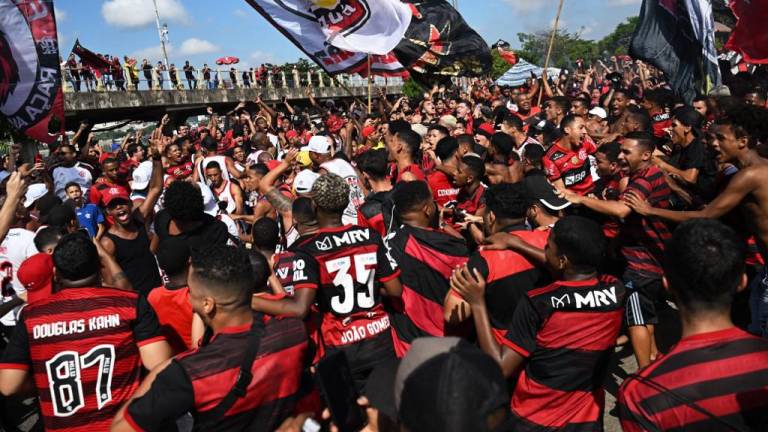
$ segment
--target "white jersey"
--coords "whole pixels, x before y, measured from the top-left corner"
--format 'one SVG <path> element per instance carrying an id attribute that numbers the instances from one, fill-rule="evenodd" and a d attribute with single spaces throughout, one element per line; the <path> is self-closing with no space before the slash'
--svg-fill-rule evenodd
<path id="1" fill-rule="evenodd" d="M 4 303 L 11 300 L 12 296 L 22 294 L 27 291 L 17 278 L 17 272 L 20 265 L 29 257 L 38 253 L 34 243 L 35 234 L 31 231 L 21 228 L 11 228 L 8 233 L 0 245 L 0 276 L 2 276 L 2 302 Z M 16 324 L 16 311 L 13 311 L 0 318 L 0 322 L 4 325 L 8 326 L 12 326 Z"/>
<path id="2" fill-rule="evenodd" d="M 88 170 L 80 165 L 80 163 L 76 163 L 73 167 L 65 167 L 61 166 L 54 168 L 52 174 L 55 192 L 58 197 L 63 200 L 67 199 L 65 188 L 66 185 L 71 182 L 75 182 L 80 185 L 83 195 L 85 196 L 92 184 L 92 175 Z"/>
<path id="3" fill-rule="evenodd" d="M 237 210 L 236 201 L 231 189 L 235 186 L 229 181 L 224 181 L 220 188 L 210 187 L 218 203 L 219 202 L 227 202 L 226 211 L 229 215 L 233 213 Z"/>
<path id="4" fill-rule="evenodd" d="M 224 180 L 229 181 L 231 178 L 226 164 L 227 156 L 218 155 L 214 156 L 206 156 L 198 166 L 198 174 L 200 175 L 200 179 L 210 186 L 210 183 L 207 179 L 205 175 L 205 169 L 208 164 L 213 161 L 217 162 L 221 169 L 221 173 Z"/>
<path id="5" fill-rule="evenodd" d="M 349 163 L 342 159 L 333 159 L 322 164 L 321 167 L 330 173 L 338 175 L 344 179 L 350 187 L 349 204 L 345 210 L 342 219 L 342 223 L 346 225 L 351 224 L 357 224 L 357 214 L 359 207 L 364 203 L 364 197 L 360 185 L 360 181 L 354 168 Z"/>

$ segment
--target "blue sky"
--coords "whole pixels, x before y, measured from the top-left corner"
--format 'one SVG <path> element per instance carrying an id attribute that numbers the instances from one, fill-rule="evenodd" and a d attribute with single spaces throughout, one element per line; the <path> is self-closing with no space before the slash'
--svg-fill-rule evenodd
<path id="1" fill-rule="evenodd" d="M 303 54 L 267 22 L 243 0 L 157 0 L 162 21 L 169 23 L 170 46 L 169 60 L 178 65 L 189 59 L 194 65 L 212 64 L 216 58 L 229 55 L 240 57 L 242 66 L 251 67 L 264 62 L 280 63 L 297 60 Z M 126 54 L 157 61 L 161 56 L 151 0 L 55 0 L 61 50 L 66 55 L 77 37 L 85 47 L 97 52 L 122 56 Z M 459 10 L 470 25 L 490 44 L 501 38 L 518 45 L 516 34 L 550 28 L 556 12 L 557 0 L 458 0 Z M 565 0 L 560 26 L 574 32 L 581 31 L 584 38 L 598 39 L 611 32 L 617 24 L 639 12 L 641 0 Z"/>

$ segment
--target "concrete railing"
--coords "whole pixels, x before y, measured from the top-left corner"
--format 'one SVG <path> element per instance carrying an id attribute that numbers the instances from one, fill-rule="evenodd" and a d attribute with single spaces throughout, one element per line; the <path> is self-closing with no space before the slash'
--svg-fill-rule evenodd
<path id="1" fill-rule="evenodd" d="M 123 64 L 121 83 L 112 74 L 105 74 L 99 79 L 94 79 L 88 82 L 81 78 L 79 84 L 66 69 L 61 72 L 65 78 L 63 88 L 64 93 L 95 92 L 175 90 L 179 91 L 198 90 L 229 90 L 253 88 L 294 88 L 311 86 L 317 88 L 338 87 L 340 83 L 348 87 L 364 87 L 368 85 L 368 80 L 358 75 L 337 75 L 335 80 L 322 71 L 309 71 L 302 73 L 295 69 L 289 72 L 282 71 L 277 73 L 269 71 L 261 76 L 254 70 L 245 70 L 217 68 L 211 70 L 210 79 L 206 81 L 202 70 L 194 70 L 193 79 L 188 80 L 183 69 L 176 69 L 176 84 L 171 81 L 169 72 L 165 70 L 160 71 L 153 67 L 151 71 L 151 79 L 147 79 L 142 69 L 134 69 L 136 79 L 132 80 L 130 68 Z M 376 86 L 402 85 L 403 80 L 399 78 L 387 78 L 376 76 L 373 81 Z M 79 91 L 74 89 L 79 85 Z"/>

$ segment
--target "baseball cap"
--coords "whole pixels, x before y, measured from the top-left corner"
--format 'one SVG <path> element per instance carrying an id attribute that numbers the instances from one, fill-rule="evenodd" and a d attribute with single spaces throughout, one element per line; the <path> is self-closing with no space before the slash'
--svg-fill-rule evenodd
<path id="1" fill-rule="evenodd" d="M 51 294 L 54 266 L 52 256 L 45 253 L 39 253 L 29 257 L 29 258 L 22 262 L 17 271 L 17 278 L 27 291 L 28 297 L 28 302 L 32 303 L 37 300 L 47 297 Z"/>
<path id="2" fill-rule="evenodd" d="M 499 431 L 506 427 L 509 402 L 507 384 L 497 363 L 475 346 L 458 337 L 428 338 L 416 339 L 407 354 L 400 362 L 393 381 L 395 405 L 401 424 L 409 430 L 428 431 Z"/>
<path id="3" fill-rule="evenodd" d="M 308 143 L 307 148 L 308 151 L 320 154 L 326 154 L 330 153 L 330 144 L 327 138 L 328 137 L 316 135 L 311 137 Z"/>
<path id="4" fill-rule="evenodd" d="M 298 133 L 296 130 L 290 129 L 292 130 L 287 131 L 285 135 L 286 139 L 288 140 L 298 137 Z"/>
<path id="5" fill-rule="evenodd" d="M 298 154 L 296 159 L 297 163 L 303 167 L 308 167 L 312 165 L 312 161 L 309 155 L 309 151 L 304 146 L 301 151 Z"/>
<path id="6" fill-rule="evenodd" d="M 48 190 L 46 185 L 43 183 L 37 183 L 29 185 L 25 194 L 25 199 L 23 204 L 26 208 L 30 207 L 40 198 L 47 194 Z"/>
<path id="7" fill-rule="evenodd" d="M 494 126 L 489 123 L 483 123 L 476 129 L 478 129 L 476 133 L 485 132 L 489 138 L 495 133 Z"/>
<path id="8" fill-rule="evenodd" d="M 102 194 L 103 195 L 102 200 L 107 208 L 116 200 L 123 200 L 129 203 L 131 202 L 129 195 L 125 189 L 121 187 L 110 187 L 105 190 Z"/>
<path id="9" fill-rule="evenodd" d="M 320 175 L 308 169 L 304 169 L 297 174 L 293 182 L 293 189 L 295 193 L 300 194 L 307 194 L 311 192 L 313 186 L 316 179 L 320 177 Z"/>
<path id="10" fill-rule="evenodd" d="M 272 159 L 272 160 L 267 161 L 265 164 L 269 170 L 270 171 L 272 171 L 276 169 L 281 163 L 280 161 Z"/>
<path id="11" fill-rule="evenodd" d="M 376 127 L 372 126 L 367 126 L 362 129 L 362 137 L 365 139 L 367 139 L 370 135 L 376 131 Z"/>
<path id="12" fill-rule="evenodd" d="M 132 186 L 131 184 L 133 190 L 142 190 L 148 187 L 151 178 L 152 172 L 152 161 L 144 161 L 133 171 L 132 176 Z"/>
<path id="13" fill-rule="evenodd" d="M 602 119 L 606 119 L 607 117 L 607 113 L 605 109 L 601 107 L 595 107 L 588 111 L 589 116 L 590 115 L 596 116 Z"/>
<path id="14" fill-rule="evenodd" d="M 544 176 L 530 176 L 525 178 L 523 182 L 525 186 L 530 199 L 533 200 L 537 200 L 552 211 L 559 211 L 571 205 L 570 202 L 558 196 L 554 188 L 547 180 Z"/>

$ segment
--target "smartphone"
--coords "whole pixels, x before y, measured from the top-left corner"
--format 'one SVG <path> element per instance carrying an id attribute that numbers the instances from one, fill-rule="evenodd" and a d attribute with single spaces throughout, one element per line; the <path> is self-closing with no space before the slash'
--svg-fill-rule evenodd
<path id="1" fill-rule="evenodd" d="M 332 422 L 338 427 L 340 432 L 357 432 L 366 425 L 366 415 L 363 408 L 357 404 L 358 395 L 346 356 L 343 352 L 335 352 L 328 355 L 318 363 L 316 375 L 321 394 L 331 413 Z"/>

